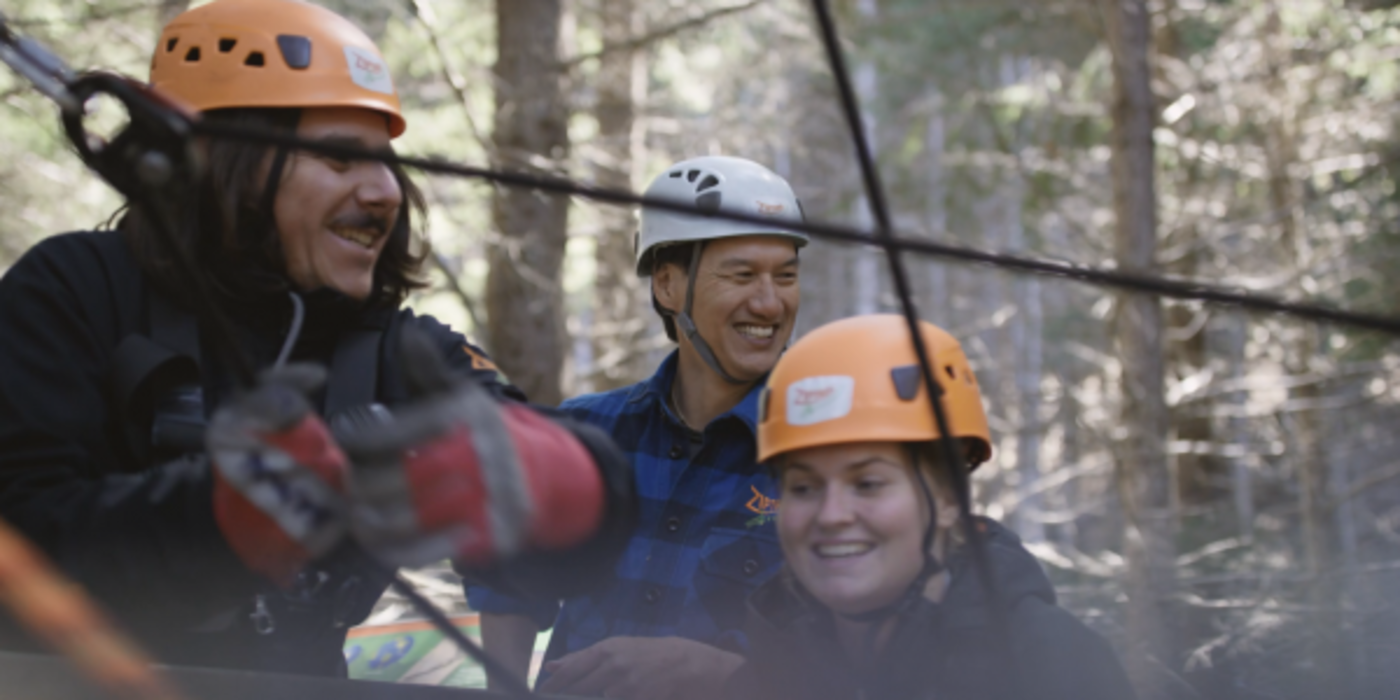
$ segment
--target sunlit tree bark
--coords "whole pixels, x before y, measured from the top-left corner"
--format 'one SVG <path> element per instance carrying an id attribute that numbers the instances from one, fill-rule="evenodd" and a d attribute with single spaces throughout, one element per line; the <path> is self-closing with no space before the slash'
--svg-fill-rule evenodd
<path id="1" fill-rule="evenodd" d="M 634 383 L 645 377 L 648 371 L 646 346 L 651 316 L 648 287 L 636 275 L 634 237 L 638 225 L 631 209 L 623 207 L 602 208 L 603 221 L 597 244 L 592 326 L 591 330 L 594 364 L 591 379 L 594 390 L 606 390 Z M 596 116 L 599 124 L 597 178 L 601 186 L 629 190 L 641 186 L 645 174 L 639 171 L 644 162 L 645 124 L 636 115 L 638 105 L 645 99 L 647 84 L 645 49 L 633 47 L 627 42 L 643 33 L 642 14 L 635 0 L 602 0 L 600 7 L 604 44 L 620 47 L 600 55 Z"/>
<path id="2" fill-rule="evenodd" d="M 1122 362 L 1120 436 L 1116 446 L 1117 479 L 1127 521 L 1124 536 L 1124 550 L 1128 565 L 1128 633 L 1136 648 L 1129 656 L 1129 671 L 1144 693 L 1152 698 L 1164 683 L 1160 669 L 1178 665 L 1173 609 L 1175 551 L 1168 468 L 1164 445 L 1168 422 L 1164 390 L 1163 310 L 1157 297 L 1125 293 L 1119 297 L 1115 352 Z M 1115 255 L 1120 269 L 1148 273 L 1157 271 L 1157 215 L 1154 131 L 1156 115 L 1151 84 L 1151 21 L 1147 0 L 1099 0 L 1113 60 L 1114 84 L 1112 106 L 1111 164 L 1116 218 Z"/>
<path id="3" fill-rule="evenodd" d="M 566 350 L 562 297 L 561 268 L 567 237 L 569 198 L 519 188 L 495 189 L 492 200 L 492 220 L 499 237 L 490 250 L 486 292 L 489 326 L 495 359 L 505 374 L 536 402 L 553 406 L 562 399 L 560 383 Z M 496 0 L 498 55 L 493 69 L 496 108 L 492 141 L 496 168 L 554 170 L 568 155 L 569 145 L 559 48 L 566 0 Z"/>

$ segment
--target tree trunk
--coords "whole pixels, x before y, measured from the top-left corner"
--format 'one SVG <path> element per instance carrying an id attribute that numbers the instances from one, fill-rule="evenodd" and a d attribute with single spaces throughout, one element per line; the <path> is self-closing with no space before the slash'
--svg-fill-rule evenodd
<path id="1" fill-rule="evenodd" d="M 926 173 L 928 178 L 927 203 L 927 226 L 933 240 L 946 242 L 948 229 L 947 186 L 944 159 L 946 148 L 946 120 L 944 114 L 944 99 L 936 91 L 930 96 L 931 110 L 925 132 Z M 955 322 L 953 315 L 953 301 L 949 293 L 946 262 L 933 259 L 905 258 L 913 263 L 911 269 L 924 271 L 924 275 L 916 275 L 913 283 L 918 295 L 918 304 L 924 318 L 945 328 L 951 328 Z"/>
<path id="2" fill-rule="evenodd" d="M 1326 693 L 1336 688 L 1340 696 L 1347 696 L 1343 662 L 1338 578 L 1332 575 L 1337 538 L 1328 509 L 1329 496 L 1328 451 L 1324 449 L 1324 440 L 1330 440 L 1319 403 L 1324 397 L 1323 384 L 1314 376 L 1322 371 L 1323 341 L 1318 326 L 1303 323 L 1289 332 L 1291 339 L 1287 363 L 1290 373 L 1311 379 L 1291 389 L 1289 403 L 1297 408 L 1285 419 L 1291 428 L 1293 460 L 1298 474 L 1304 564 L 1311 581 L 1312 636 L 1308 641 L 1309 654 L 1318 672 L 1313 678 L 1315 692 Z M 1267 116 L 1265 154 L 1268 171 L 1269 199 L 1274 220 L 1278 221 L 1279 250 L 1285 258 L 1279 262 L 1293 269 L 1301 280 L 1308 274 L 1312 254 L 1303 219 L 1302 183 L 1293 171 L 1301 161 L 1298 140 L 1298 100 L 1292 93 L 1287 70 L 1292 61 L 1291 39 L 1283 27 L 1279 2 L 1272 0 L 1264 4 L 1263 43 L 1270 111 Z"/>
<path id="3" fill-rule="evenodd" d="M 602 224 L 595 255 L 597 270 L 594 285 L 592 341 L 594 364 L 591 383 L 594 390 L 601 391 L 629 385 L 647 376 L 646 341 L 649 329 L 649 288 L 636 275 L 633 250 L 637 224 L 630 207 L 603 207 Z M 597 180 L 602 187 L 633 190 L 644 176 L 638 169 L 644 161 L 645 132 L 644 123 L 636 119 L 636 106 L 646 98 L 647 76 L 644 49 L 620 49 L 602 54 L 597 82 L 599 95 L 595 113 L 599 124 Z M 601 0 L 601 14 L 604 45 L 627 46 L 628 41 L 643 34 L 642 15 L 635 0 Z"/>
<path id="4" fill-rule="evenodd" d="M 880 311 L 881 283 L 881 251 L 871 248 L 862 247 L 855 250 L 851 256 L 853 268 L 854 296 L 854 311 L 856 315 L 872 314 Z M 865 137 L 870 146 L 872 157 L 878 156 L 877 123 L 874 108 L 878 95 L 878 70 L 873 59 L 856 59 L 853 69 L 854 86 L 861 103 L 862 122 L 865 128 Z M 873 231 L 875 222 L 871 209 L 868 193 L 862 192 L 854 203 L 857 226 L 862 230 Z M 878 0 L 856 0 L 857 10 L 864 24 L 871 25 L 877 21 L 879 13 Z"/>
<path id="5" fill-rule="evenodd" d="M 1253 479 L 1250 470 L 1248 423 L 1244 416 L 1249 392 L 1241 387 L 1222 400 L 1221 405 L 1226 406 L 1230 409 L 1224 423 L 1226 442 L 1232 449 L 1229 464 L 1232 499 L 1239 532 L 1241 536 L 1250 538 L 1254 537 L 1254 498 Z M 1225 381 L 1241 383 L 1246 375 L 1245 369 L 1248 327 L 1246 318 L 1233 313 L 1220 322 L 1222 352 L 1225 356 Z"/>
<path id="6" fill-rule="evenodd" d="M 1024 541 L 1033 543 L 1045 541 L 1044 515 L 1041 496 L 1036 492 L 1041 476 L 1040 456 L 1043 428 L 1040 422 L 1043 324 L 1040 281 L 1036 277 L 1022 276 L 1016 280 L 1014 293 L 1018 310 L 1013 326 L 1014 347 L 1016 355 L 1015 384 L 1017 399 L 1017 457 L 1018 485 L 1017 532 Z"/>
<path id="7" fill-rule="evenodd" d="M 490 267 L 486 283 L 486 306 L 495 359 L 503 372 L 535 402 L 554 406 L 562 400 L 560 383 L 567 346 L 564 332 L 561 269 L 567 237 L 569 198 L 518 188 L 496 188 L 492 198 L 492 221 L 500 237 L 487 253 Z M 551 172 L 561 175 L 569 146 L 559 47 L 565 0 L 496 0 L 498 56 L 492 72 L 495 80 L 494 167 L 510 170 L 536 169 L 534 162 L 552 163 Z"/>
<path id="8" fill-rule="evenodd" d="M 1140 294 L 1122 294 L 1116 324 L 1117 355 L 1122 361 L 1121 394 L 1121 425 L 1125 433 L 1115 451 L 1118 486 L 1127 519 L 1124 546 L 1128 567 L 1128 634 L 1135 648 L 1129 658 L 1129 672 L 1146 698 L 1165 694 L 1167 680 L 1160 671 L 1177 667 L 1173 606 L 1175 552 L 1168 466 L 1163 443 L 1168 424 L 1163 384 L 1164 362 L 1162 307 L 1157 297 Z M 1099 0 L 1113 56 L 1114 87 L 1111 164 L 1116 218 L 1115 254 L 1120 270 L 1149 273 L 1156 272 L 1157 222 L 1153 129 L 1156 115 L 1151 85 L 1151 22 L 1147 0 Z"/>

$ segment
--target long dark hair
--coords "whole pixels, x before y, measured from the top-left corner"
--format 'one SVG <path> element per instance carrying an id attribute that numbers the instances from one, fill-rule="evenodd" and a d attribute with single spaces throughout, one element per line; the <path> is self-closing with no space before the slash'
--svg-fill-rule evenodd
<path id="1" fill-rule="evenodd" d="M 178 297 L 190 294 L 191 274 L 201 275 L 219 297 L 231 301 L 246 301 L 290 289 L 292 285 L 285 272 L 285 262 L 260 170 L 274 148 L 229 140 L 212 140 L 207 144 L 205 174 L 196 185 L 192 200 L 186 203 L 176 233 L 178 241 L 189 252 L 198 270 L 181 270 L 177 259 L 140 205 L 132 202 L 118 224 L 141 267 L 160 288 Z M 429 251 L 426 239 L 414 241 L 413 220 L 425 214 L 425 198 L 400 165 L 389 166 L 403 194 L 403 204 L 375 267 L 370 304 L 398 306 L 411 291 L 427 286 L 421 276 Z M 206 111 L 202 118 L 245 128 L 295 132 L 301 109 L 241 108 Z"/>

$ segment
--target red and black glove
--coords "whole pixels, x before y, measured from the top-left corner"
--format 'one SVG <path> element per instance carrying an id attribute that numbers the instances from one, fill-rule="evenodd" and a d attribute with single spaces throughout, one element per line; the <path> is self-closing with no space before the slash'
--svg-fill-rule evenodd
<path id="1" fill-rule="evenodd" d="M 343 494 L 348 462 L 326 427 L 311 407 L 305 395 L 324 383 L 325 371 L 311 365 L 293 365 L 265 373 L 254 389 L 238 397 L 215 413 L 206 435 L 206 447 L 215 468 L 214 504 L 216 521 L 229 544 L 249 568 L 287 586 L 306 562 L 332 550 L 347 531 L 347 508 Z"/>
<path id="2" fill-rule="evenodd" d="M 402 358 L 411 402 L 380 421 L 364 421 L 339 438 L 353 465 L 351 484 L 351 526 L 356 539 L 368 550 L 393 566 L 416 566 L 448 558 L 477 567 L 528 550 L 560 550 L 580 543 L 594 535 L 603 519 L 606 498 L 603 480 L 589 452 L 570 432 L 522 405 L 499 403 L 472 381 L 453 375 L 432 343 L 409 327 L 402 332 Z"/>

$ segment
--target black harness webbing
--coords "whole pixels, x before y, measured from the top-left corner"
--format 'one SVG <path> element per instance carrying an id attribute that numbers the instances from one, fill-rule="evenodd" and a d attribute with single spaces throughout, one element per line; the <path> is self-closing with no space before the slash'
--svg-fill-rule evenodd
<path id="1" fill-rule="evenodd" d="M 196 324 L 182 321 L 180 312 L 161 296 L 152 292 L 148 298 L 151 332 L 149 337 L 138 334 L 130 334 L 120 342 L 113 354 L 110 376 L 112 390 L 119 406 L 130 407 L 153 378 L 163 370 L 182 371 L 186 376 L 197 379 L 199 372 L 198 329 Z"/>
<path id="2" fill-rule="evenodd" d="M 202 365 L 199 335 L 199 325 L 193 313 L 178 308 L 163 294 L 154 289 L 148 289 L 147 302 L 151 339 L 158 345 L 193 362 L 197 371 Z"/>
<path id="3" fill-rule="evenodd" d="M 329 420 L 351 408 L 367 406 L 376 401 L 380 346 L 383 334 L 379 329 L 360 329 L 345 334 L 336 345 L 331 362 L 330 375 L 325 394 L 322 414 Z"/>
<path id="4" fill-rule="evenodd" d="M 130 407 L 150 380 L 164 368 L 182 365 L 197 375 L 197 369 L 187 357 L 172 351 L 142 335 L 133 334 L 126 337 L 114 351 L 110 376 L 111 388 L 119 406 Z"/>
<path id="5" fill-rule="evenodd" d="M 162 420 L 161 409 L 172 405 L 168 397 L 159 394 L 177 389 L 182 385 L 201 386 L 201 350 L 198 319 L 193 313 L 177 307 L 164 295 L 151 288 L 147 296 L 149 335 L 134 333 L 123 339 L 114 352 L 109 377 L 117 408 L 128 418 L 124 431 L 134 450 L 143 455 L 150 455 L 157 442 L 168 443 L 156 434 L 173 425 L 184 426 L 176 443 L 194 449 L 202 442 L 203 421 L 214 407 L 203 404 L 198 392 L 192 396 L 202 405 L 190 407 L 188 394 L 178 420 Z M 372 328 L 362 328 L 344 334 L 334 348 L 321 415 L 329 418 L 353 408 L 372 404 L 377 397 L 380 353 L 383 331 Z M 152 431 L 144 432 L 144 416 L 151 416 Z"/>

